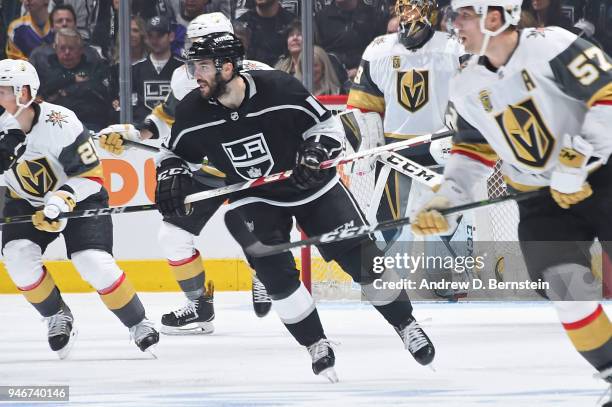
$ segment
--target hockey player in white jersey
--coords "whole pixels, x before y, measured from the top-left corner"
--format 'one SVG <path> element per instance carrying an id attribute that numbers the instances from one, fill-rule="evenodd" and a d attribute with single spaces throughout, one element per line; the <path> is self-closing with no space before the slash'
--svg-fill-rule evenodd
<path id="1" fill-rule="evenodd" d="M 457 132 L 453 139 L 452 153 L 445 168 L 444 181 L 436 195 L 418 213 L 412 227 L 415 233 L 427 235 L 449 233 L 454 228 L 455 216 L 443 217 L 438 210 L 475 200 L 471 189 L 490 173 L 490 168 L 499 156 L 503 163 L 501 170 L 508 185 L 516 191 L 543 189 L 550 192 L 541 197 L 519 202 L 519 238 L 528 273 L 533 281 L 546 281 L 551 288 L 538 292 L 553 301 L 563 326 L 575 348 L 599 373 L 602 378 L 612 383 L 612 326 L 600 303 L 601 291 L 594 282 L 589 251 L 594 239 L 598 238 L 608 256 L 612 255 L 612 189 L 611 185 L 612 167 L 608 161 L 612 150 L 612 60 L 598 47 L 566 30 L 556 27 L 518 29 L 522 0 L 452 0 L 452 6 L 456 14 L 454 25 L 467 51 L 474 54 L 460 74 L 452 80 L 449 117 Z"/>
<path id="2" fill-rule="evenodd" d="M 202 260 L 194 242 L 195 236 L 199 235 L 206 224 L 225 199 L 208 200 L 194 205 L 198 214 L 197 222 L 187 219 L 164 219 L 159 234 L 160 244 L 178 283 L 189 299 L 185 306 L 162 317 L 162 332 L 169 334 L 208 334 L 214 331 L 213 285 L 210 281 L 205 289 L 205 271 L 202 267 Z M 182 66 L 174 70 L 171 81 L 171 92 L 163 103 L 156 106 L 138 131 L 133 125 L 117 124 L 101 130 L 100 147 L 116 155 L 122 154 L 126 146 L 122 140 L 140 141 L 151 138 L 168 138 L 173 123 L 176 105 L 185 95 L 199 86 L 196 81 L 188 76 L 186 68 Z M 231 23 L 222 13 L 201 14 L 188 25 L 187 37 L 192 41 L 214 32 L 234 32 Z M 217 188 L 224 185 L 225 174 L 210 166 L 204 164 L 201 170 L 194 173 L 198 189 L 193 192 Z M 262 317 L 268 313 L 271 307 L 271 300 L 259 279 L 253 274 L 252 297 L 254 310 L 257 316 Z M 272 69 L 266 65 L 249 60 L 246 69 Z"/>
<path id="3" fill-rule="evenodd" d="M 13 282 L 41 315 L 47 319 L 49 346 L 62 358 L 67 356 L 77 332 L 71 311 L 42 261 L 42 254 L 50 243 L 62 233 L 66 243 L 67 252 L 77 270 L 86 281 L 97 290 L 103 302 L 129 330 L 131 336 L 142 351 L 157 343 L 159 336 L 153 325 L 145 316 L 145 310 L 134 289 L 112 257 L 112 221 L 110 217 L 93 217 L 58 220 L 58 214 L 76 209 L 96 209 L 108 206 L 108 195 L 102 184 L 102 167 L 88 132 L 73 112 L 61 106 L 35 100 L 40 82 L 35 69 L 28 61 L 6 59 L 0 62 L 0 104 L 5 110 L 0 119 L 3 135 L 0 141 L 0 167 L 9 191 L 3 213 L 5 217 L 32 214 L 32 223 L 3 225 L 2 248 L 5 266 Z"/>
<path id="4" fill-rule="evenodd" d="M 385 142 L 391 143 L 418 136 L 447 130 L 444 119 L 449 96 L 449 79 L 459 70 L 460 60 L 464 53 L 463 48 L 450 34 L 433 30 L 437 14 L 436 0 L 396 0 L 395 11 L 401 21 L 398 33 L 385 34 L 373 40 L 364 53 L 347 102 L 348 107 L 377 112 L 384 116 Z M 384 189 L 375 188 L 383 193 L 382 197 L 377 196 L 373 199 L 381 199 L 375 219 L 381 221 L 403 217 L 425 191 L 430 190 L 426 186 L 412 182 L 411 178 L 389 168 L 379 166 L 377 174 L 377 184 L 387 182 Z M 443 151 L 451 148 L 449 138 L 431 144 L 405 150 L 400 153 L 423 165 L 443 165 Z M 410 242 L 400 242 L 391 246 L 399 234 L 399 230 L 385 233 L 388 255 L 396 251 L 409 252 Z M 426 250 L 446 249 L 441 246 L 439 237 L 426 246 Z M 435 291 L 439 295 L 454 298 L 454 291 L 447 292 Z M 433 275 L 439 270 L 427 270 Z M 411 240 L 412 236 L 406 236 L 406 240 Z"/>

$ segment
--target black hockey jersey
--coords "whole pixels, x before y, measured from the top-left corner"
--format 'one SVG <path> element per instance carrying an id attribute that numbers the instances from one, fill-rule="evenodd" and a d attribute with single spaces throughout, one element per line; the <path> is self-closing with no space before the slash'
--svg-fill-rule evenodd
<path id="1" fill-rule="evenodd" d="M 177 106 L 176 117 L 170 137 L 163 145 L 171 153 L 198 167 L 205 156 L 218 169 L 226 174 L 228 184 L 240 182 L 292 169 L 295 165 L 297 150 L 304 140 L 313 137 L 328 147 L 332 154 L 338 154 L 345 135 L 339 120 L 334 116 L 292 76 L 280 71 L 251 71 L 240 74 L 246 84 L 245 98 L 238 109 L 229 109 L 213 100 L 206 100 L 201 97 L 199 88 L 188 94 Z M 294 187 L 290 181 L 285 181 L 249 190 L 249 195 L 286 202 L 293 202 L 313 196 L 323 188 L 304 192 Z M 326 186 L 338 179 L 335 171 Z"/>
<path id="2" fill-rule="evenodd" d="M 132 101 L 134 121 L 139 123 L 160 103 L 162 103 L 170 92 L 171 88 L 170 84 L 172 75 L 175 69 L 183 65 L 183 62 L 173 56 L 168 61 L 158 74 L 149 56 L 133 64 L 132 69 L 132 80 L 133 86 Z"/>

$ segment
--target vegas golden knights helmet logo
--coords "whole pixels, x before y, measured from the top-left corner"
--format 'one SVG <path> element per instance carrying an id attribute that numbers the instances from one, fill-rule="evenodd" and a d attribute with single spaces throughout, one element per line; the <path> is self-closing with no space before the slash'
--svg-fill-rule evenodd
<path id="1" fill-rule="evenodd" d="M 42 198 L 45 194 L 53 189 L 57 183 L 58 179 L 46 158 L 43 157 L 38 159 L 20 162 L 13 170 L 15 172 L 16 178 L 23 190 L 30 195 Z"/>
<path id="2" fill-rule="evenodd" d="M 495 116 L 496 121 L 503 133 L 517 160 L 522 163 L 530 166 L 539 168 L 544 167 L 550 156 L 554 147 L 555 140 L 545 123 L 533 100 L 530 98 L 518 104 L 508 106 L 503 112 Z"/>
<path id="3" fill-rule="evenodd" d="M 429 91 L 428 70 L 410 70 L 410 71 L 397 72 L 397 92 L 399 104 L 409 111 L 413 113 L 419 110 L 428 102 L 429 96 Z"/>

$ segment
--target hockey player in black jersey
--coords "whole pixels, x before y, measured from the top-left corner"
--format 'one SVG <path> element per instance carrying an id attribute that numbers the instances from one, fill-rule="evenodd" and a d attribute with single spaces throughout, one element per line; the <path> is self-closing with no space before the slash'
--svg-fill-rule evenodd
<path id="1" fill-rule="evenodd" d="M 248 228 L 262 243 L 273 244 L 288 241 L 293 217 L 308 235 L 317 235 L 334 229 L 363 224 L 364 220 L 351 195 L 339 180 L 336 170 L 318 170 L 318 164 L 341 153 L 344 135 L 341 124 L 293 77 L 278 71 L 262 71 L 240 72 L 244 51 L 241 43 L 230 33 L 209 34 L 193 44 L 188 53 L 188 67 L 200 87 L 188 94 L 178 105 L 171 135 L 158 157 L 156 201 L 163 216 L 187 216 L 192 209 L 182 203 L 192 184 L 191 172 L 206 155 L 214 166 L 226 174 L 228 184 L 254 179 L 266 175 L 293 169 L 293 175 L 289 180 L 249 190 L 232 197 L 227 217 L 230 230 L 243 245 L 241 229 Z M 301 282 L 291 253 L 248 259 L 265 286 L 283 323 L 299 343 L 307 348 L 312 358 L 313 371 L 337 382 L 334 354 L 322 328 L 312 297 Z M 364 238 L 323 245 L 318 248 L 326 260 L 334 260 L 361 285 L 366 296 L 399 334 L 405 346 L 419 363 L 426 365 L 432 362 L 435 353 L 433 345 L 412 315 L 412 306 L 405 291 L 377 292 L 371 283 L 379 276 L 372 272 L 373 257 L 382 254 L 370 238 Z"/>

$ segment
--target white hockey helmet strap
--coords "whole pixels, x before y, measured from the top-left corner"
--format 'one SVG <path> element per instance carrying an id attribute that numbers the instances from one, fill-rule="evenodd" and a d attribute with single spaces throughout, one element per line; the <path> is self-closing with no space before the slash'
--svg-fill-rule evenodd
<path id="1" fill-rule="evenodd" d="M 517 26 L 521 17 L 521 12 L 522 0 L 451 0 L 451 7 L 455 12 L 459 9 L 465 7 L 472 7 L 479 17 L 479 24 L 480 30 L 485 36 L 479 55 L 481 56 L 485 54 L 490 38 L 498 35 L 511 26 Z M 489 7 L 500 7 L 503 11 L 504 22 L 497 30 L 493 31 L 487 29 L 485 25 L 487 15 Z"/>
<path id="2" fill-rule="evenodd" d="M 27 61 L 23 60 L 7 59 L 0 61 L 0 86 L 9 86 L 13 87 L 13 92 L 16 98 L 16 102 L 19 109 L 15 115 L 16 116 L 24 109 L 28 107 L 35 99 L 40 85 L 40 81 L 36 70 L 32 64 Z M 30 88 L 31 99 L 24 104 L 20 101 L 23 88 L 27 84 Z"/>

